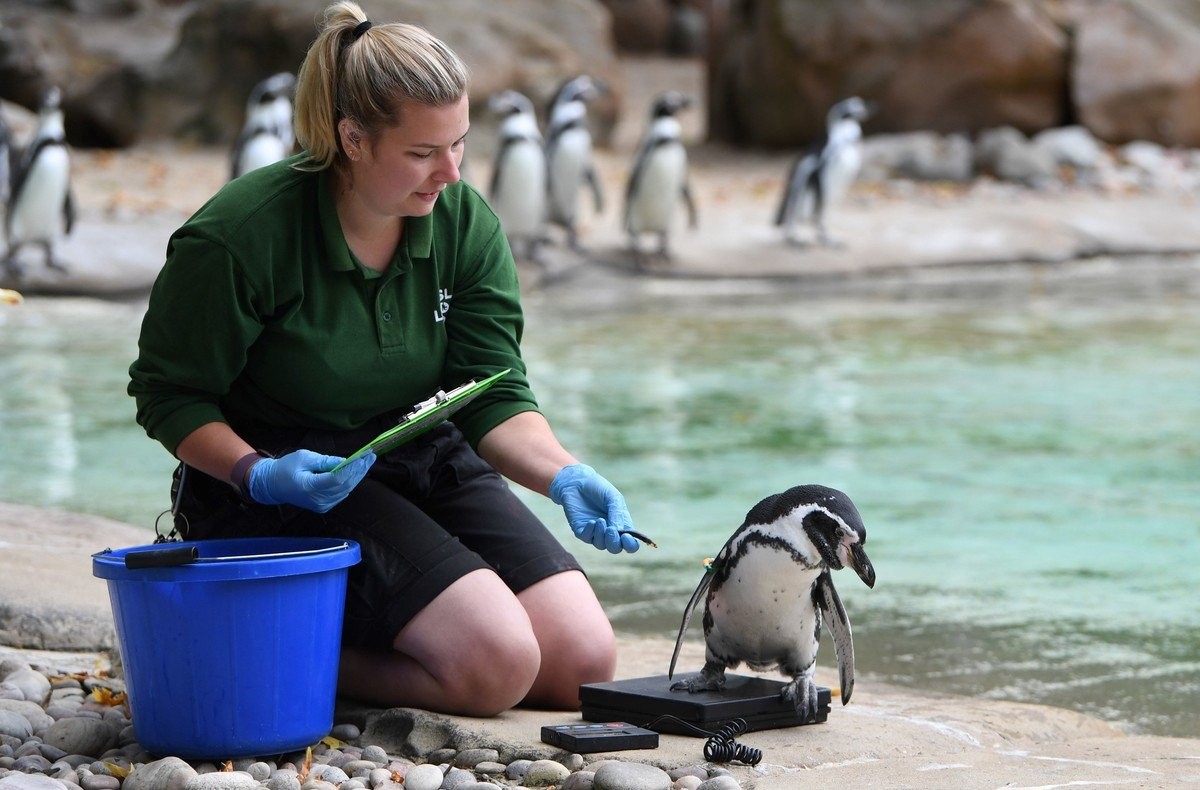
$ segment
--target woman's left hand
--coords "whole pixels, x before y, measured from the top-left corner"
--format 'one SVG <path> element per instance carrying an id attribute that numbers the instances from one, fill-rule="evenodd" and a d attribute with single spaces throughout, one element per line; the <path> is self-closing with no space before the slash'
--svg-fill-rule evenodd
<path id="1" fill-rule="evenodd" d="M 576 537 L 598 549 L 605 549 L 614 554 L 636 552 L 640 547 L 639 541 L 627 532 L 634 528 L 625 500 L 618 489 L 588 465 L 572 464 L 561 469 L 552 480 L 549 490 L 551 500 L 563 507 L 569 525 Z"/>

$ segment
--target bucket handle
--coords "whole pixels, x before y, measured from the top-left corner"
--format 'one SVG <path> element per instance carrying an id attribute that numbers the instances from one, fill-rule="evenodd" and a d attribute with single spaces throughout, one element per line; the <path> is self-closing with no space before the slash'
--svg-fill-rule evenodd
<path id="1" fill-rule="evenodd" d="M 349 544 L 344 542 L 342 544 L 313 549 L 246 555 L 239 555 L 219 557 L 200 557 L 198 545 L 156 548 L 129 552 L 124 557 L 125 568 L 132 569 L 159 567 L 171 567 L 195 563 L 222 562 L 244 560 L 254 560 L 296 557 L 324 553 L 349 548 Z"/>

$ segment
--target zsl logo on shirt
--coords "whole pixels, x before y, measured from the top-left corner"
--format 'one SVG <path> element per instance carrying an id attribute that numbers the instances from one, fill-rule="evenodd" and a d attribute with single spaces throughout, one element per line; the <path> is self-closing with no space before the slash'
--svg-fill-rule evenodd
<path id="1" fill-rule="evenodd" d="M 435 322 L 443 322 L 450 308 L 450 302 L 452 295 L 447 289 L 440 289 L 438 298 L 440 302 L 434 312 L 434 318 Z"/>

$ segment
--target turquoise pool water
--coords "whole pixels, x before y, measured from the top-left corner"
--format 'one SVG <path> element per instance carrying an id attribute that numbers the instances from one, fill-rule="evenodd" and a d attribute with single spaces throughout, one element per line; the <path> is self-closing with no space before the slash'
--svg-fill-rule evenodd
<path id="1" fill-rule="evenodd" d="M 835 578 L 855 626 L 860 674 L 894 683 L 993 698 L 1036 701 L 1091 712 L 1137 731 L 1200 737 L 1200 611 L 1195 593 L 1200 555 L 1200 318 L 1195 299 L 1146 298 L 827 302 L 792 286 L 679 286 L 640 288 L 627 296 L 551 289 L 529 296 L 526 351 L 539 398 L 566 445 L 622 487 L 639 527 L 661 545 L 620 559 L 582 547 L 579 553 L 620 631 L 672 636 L 703 559 L 715 552 L 757 499 L 801 482 L 821 482 L 848 491 L 864 516 L 879 583 L 870 591 L 849 573 Z M 170 458 L 136 428 L 124 386 L 143 305 L 76 299 L 30 299 L 0 317 L 0 500 L 91 512 L 147 526 L 166 505 Z M 530 495 L 529 503 L 570 540 L 556 507 Z"/>

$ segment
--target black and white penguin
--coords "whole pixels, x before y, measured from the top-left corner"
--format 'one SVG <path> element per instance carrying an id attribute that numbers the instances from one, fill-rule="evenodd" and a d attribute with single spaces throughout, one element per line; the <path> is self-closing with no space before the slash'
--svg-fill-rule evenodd
<path id="1" fill-rule="evenodd" d="M 568 245 L 573 249 L 579 249 L 577 223 L 579 191 L 588 186 L 593 196 L 595 213 L 603 213 L 604 199 L 602 188 L 593 160 L 593 143 L 587 120 L 587 102 L 599 95 L 605 89 L 602 84 L 585 74 L 565 81 L 556 92 L 549 105 L 546 139 L 546 155 L 548 171 L 548 220 L 566 231 Z"/>
<path id="2" fill-rule="evenodd" d="M 629 236 L 631 252 L 640 264 L 642 256 L 638 243 L 639 237 L 647 232 L 658 236 L 658 254 L 665 259 L 670 259 L 669 238 L 673 216 L 681 198 L 687 209 L 690 228 L 697 226 L 697 215 L 688 177 L 688 159 L 677 114 L 692 104 L 689 96 L 677 91 L 667 91 L 657 97 L 652 106 L 648 128 L 639 146 L 626 189 L 623 227 Z"/>
<path id="3" fill-rule="evenodd" d="M 248 98 L 243 126 L 231 152 L 231 179 L 258 168 L 281 160 L 292 154 L 295 142 L 294 131 L 294 113 L 292 99 L 296 79 L 291 73 L 281 72 L 264 79 L 253 88 Z"/>
<path id="4" fill-rule="evenodd" d="M 488 108 L 501 117 L 489 191 L 489 201 L 500 219 L 515 255 L 535 262 L 538 258 L 538 246 L 544 241 L 547 212 L 547 169 L 543 140 L 532 103 L 528 97 L 514 90 L 505 90 L 489 98 Z"/>
<path id="5" fill-rule="evenodd" d="M 826 130 L 821 139 L 798 157 L 790 167 L 774 223 L 783 228 L 787 243 L 801 245 L 805 243 L 798 234 L 797 224 L 810 223 L 814 228 L 817 241 L 827 246 L 833 243 L 826 230 L 824 218 L 828 207 L 839 201 L 857 177 L 862 165 L 862 122 L 871 114 L 868 105 L 860 97 L 850 97 L 835 104 L 827 113 Z"/>
<path id="6" fill-rule="evenodd" d="M 14 174 L 12 190 L 5 217 L 7 248 L 4 261 L 8 274 L 15 278 L 23 274 L 16 255 L 26 244 L 37 244 L 44 249 L 46 265 L 64 272 L 67 268 L 54 257 L 53 246 L 57 241 L 71 232 L 76 217 L 70 185 L 70 156 L 65 136 L 63 112 L 61 108 L 61 92 L 56 86 L 47 90 L 40 112 L 38 126 L 32 139 L 21 155 Z"/>
<path id="7" fill-rule="evenodd" d="M 699 675 L 673 684 L 671 690 L 719 690 L 725 684 L 725 670 L 744 662 L 758 671 L 776 668 L 791 678 L 781 693 L 807 721 L 817 713 L 817 688 L 812 680 L 823 620 L 832 634 L 839 669 L 842 704 L 849 703 L 854 683 L 854 655 L 850 623 L 832 581 L 831 571 L 850 566 L 869 587 L 875 586 L 875 571 L 865 552 L 866 531 L 858 511 L 846 493 L 819 485 L 801 485 L 764 499 L 751 509 L 743 522 L 718 553 L 685 608 L 669 672 L 672 677 L 687 626 L 698 601 L 705 599 L 704 629 L 707 659 Z"/>

